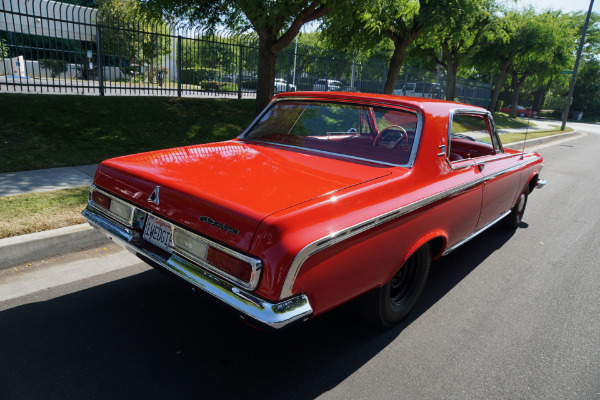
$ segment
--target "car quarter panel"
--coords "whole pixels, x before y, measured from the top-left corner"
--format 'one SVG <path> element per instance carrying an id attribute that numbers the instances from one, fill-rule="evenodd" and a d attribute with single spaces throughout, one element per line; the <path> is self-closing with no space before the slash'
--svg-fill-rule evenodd
<path id="1" fill-rule="evenodd" d="M 453 171 L 444 158 L 438 154 L 447 130 L 447 114 L 427 114 L 421 145 L 413 169 L 390 167 L 391 176 L 337 193 L 333 196 L 279 212 L 266 218 L 257 231 L 251 251 L 265 261 L 262 286 L 257 293 L 268 298 L 285 297 L 305 291 L 314 304 L 315 313 L 320 313 L 388 281 L 414 249 L 414 244 L 431 235 L 440 236 L 447 245 L 452 246 L 474 231 L 478 219 L 482 195 L 482 184 L 474 181 L 477 177 L 474 165 Z M 310 246 L 328 240 L 340 232 L 348 238 L 330 246 L 326 245 L 304 260 L 297 260 L 313 250 Z M 352 230 L 369 221 L 374 222 L 372 227 L 354 236 Z M 378 224 L 377 217 L 391 215 L 388 222 Z"/>

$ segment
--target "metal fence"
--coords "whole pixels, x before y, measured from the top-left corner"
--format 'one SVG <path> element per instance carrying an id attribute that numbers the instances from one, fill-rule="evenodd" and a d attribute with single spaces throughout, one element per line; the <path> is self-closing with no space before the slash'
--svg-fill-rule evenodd
<path id="1" fill-rule="evenodd" d="M 214 96 L 255 97 L 257 85 L 258 57 L 258 41 L 254 35 L 235 35 L 225 32 L 211 32 L 187 26 L 173 26 L 120 15 L 104 14 L 95 9 L 44 0 L 0 0 L 0 91 L 113 95 Z M 275 91 L 314 90 L 337 90 L 382 93 L 389 62 L 377 59 L 361 59 L 351 54 L 337 53 L 292 42 L 277 57 Z M 445 98 L 445 74 L 404 66 L 399 74 L 395 93 L 422 97 Z M 456 91 L 458 101 L 484 106 L 488 104 L 492 86 L 485 83 L 459 78 Z"/>

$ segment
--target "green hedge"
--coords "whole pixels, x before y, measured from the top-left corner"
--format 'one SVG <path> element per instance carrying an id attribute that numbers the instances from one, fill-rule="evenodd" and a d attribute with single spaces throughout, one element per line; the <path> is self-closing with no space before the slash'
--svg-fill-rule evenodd
<path id="1" fill-rule="evenodd" d="M 183 84 L 200 85 L 202 81 L 214 81 L 215 76 L 219 76 L 223 73 L 219 69 L 213 68 L 184 68 L 181 72 L 181 83 Z"/>
<path id="2" fill-rule="evenodd" d="M 38 59 L 40 66 L 51 71 L 51 77 L 55 78 L 59 75 L 67 71 L 68 67 L 67 66 L 67 62 L 63 60 L 51 59 Z"/>
<path id="3" fill-rule="evenodd" d="M 238 92 L 238 86 L 234 83 L 227 82 L 213 81 L 205 80 L 207 81 L 201 81 L 200 84 L 202 90 L 210 91 L 223 92 Z"/>

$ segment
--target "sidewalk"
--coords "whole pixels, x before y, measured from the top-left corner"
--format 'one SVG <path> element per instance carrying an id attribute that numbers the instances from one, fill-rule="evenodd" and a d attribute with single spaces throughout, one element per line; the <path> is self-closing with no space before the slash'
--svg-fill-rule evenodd
<path id="1" fill-rule="evenodd" d="M 86 223 L 57 229 L 19 236 L 0 239 L 0 269 L 19 265 L 32 261 L 93 247 L 109 242 L 108 238 L 101 234 Z M 55 168 L 20 172 L 0 173 L 0 197 L 4 197 L 37 192 L 43 192 L 82 186 L 88 186 L 92 184 L 97 164 L 84 166 Z"/>
<path id="2" fill-rule="evenodd" d="M 554 129 L 560 128 L 562 122 L 558 120 L 540 119 L 536 118 L 536 119 L 531 118 L 531 123 L 537 125 L 523 128 L 507 129 L 498 129 L 498 133 L 501 135 L 507 133 L 515 133 L 520 132 L 524 133 L 528 131 L 553 130 Z"/>
<path id="3" fill-rule="evenodd" d="M 73 167 L 66 167 L 27 171 L 18 172 L 0 173 L 0 197 L 4 197 L 29 193 L 49 191 L 69 188 L 81 186 L 88 186 L 92 184 L 97 164 Z"/>

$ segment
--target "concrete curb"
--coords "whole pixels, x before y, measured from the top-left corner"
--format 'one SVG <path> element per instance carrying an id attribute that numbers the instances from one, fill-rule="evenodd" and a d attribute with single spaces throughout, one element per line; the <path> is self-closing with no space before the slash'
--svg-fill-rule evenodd
<path id="1" fill-rule="evenodd" d="M 573 136 L 578 136 L 582 134 L 576 130 L 571 132 L 565 132 L 565 133 L 548 136 L 534 139 L 530 139 L 526 141 L 526 147 L 529 147 L 538 145 L 567 138 Z M 522 149 L 524 141 L 515 142 L 504 145 L 502 147 L 511 149 L 518 150 Z"/>
<path id="2" fill-rule="evenodd" d="M 86 223 L 78 225 L 3 239 L 0 239 L 0 269 L 11 267 L 18 264 L 51 257 L 108 243 L 111 240 L 99 232 Z"/>

